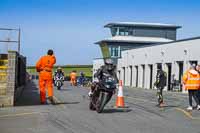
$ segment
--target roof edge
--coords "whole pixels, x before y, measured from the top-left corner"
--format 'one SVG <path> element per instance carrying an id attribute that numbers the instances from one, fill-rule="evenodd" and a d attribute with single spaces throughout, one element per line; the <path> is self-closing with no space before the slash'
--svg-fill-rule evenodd
<path id="1" fill-rule="evenodd" d="M 150 27 L 165 28 L 176 28 L 174 29 L 182 28 L 182 26 L 174 25 L 170 24 L 166 24 L 162 23 L 164 24 L 160 23 L 134 23 L 136 24 L 129 22 L 131 23 L 116 22 L 111 22 L 113 23 L 109 23 L 105 25 L 104 24 L 104 28 L 108 28 L 116 26 L 127 26 L 142 27 Z"/>

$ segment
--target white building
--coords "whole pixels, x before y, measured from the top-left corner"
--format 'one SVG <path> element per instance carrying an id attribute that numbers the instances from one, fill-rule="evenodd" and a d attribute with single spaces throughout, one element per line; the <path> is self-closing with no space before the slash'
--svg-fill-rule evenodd
<path id="1" fill-rule="evenodd" d="M 111 29 L 112 37 L 107 39 L 102 40 L 96 43 L 101 47 L 103 45 L 107 45 L 110 53 L 110 57 L 116 60 L 117 70 L 118 77 L 123 81 L 124 85 L 128 86 L 145 88 L 149 89 L 153 89 L 153 83 L 155 82 L 155 78 L 157 70 L 157 65 L 162 65 L 164 70 L 167 72 L 168 77 L 166 90 L 171 90 L 171 81 L 173 76 L 179 85 L 179 90 L 181 87 L 181 79 L 184 71 L 189 68 L 191 63 L 200 63 L 200 52 L 197 50 L 200 49 L 200 37 L 193 38 L 181 40 L 176 40 L 177 29 L 182 27 L 176 25 L 155 23 L 146 23 L 124 22 L 119 23 L 110 23 L 105 26 Z M 93 61 L 93 65 L 94 73 L 103 63 L 103 59 L 97 59 Z"/>
<path id="2" fill-rule="evenodd" d="M 130 50 L 127 50 L 122 52 L 122 56 L 118 61 L 117 70 L 119 78 L 123 81 L 124 85 L 129 86 L 135 87 L 148 88 L 148 89 L 153 88 L 153 83 L 155 82 L 155 78 L 157 69 L 157 65 L 161 64 L 168 77 L 166 90 L 170 90 L 171 89 L 170 84 L 171 86 L 171 78 L 173 74 L 180 84 L 183 73 L 189 68 L 189 66 L 193 63 L 200 63 L 200 51 L 199 53 L 200 45 L 200 37 L 195 37 L 197 38 L 193 38 L 175 41 L 168 43 L 162 43 L 158 45 L 151 45 L 138 48 Z"/>

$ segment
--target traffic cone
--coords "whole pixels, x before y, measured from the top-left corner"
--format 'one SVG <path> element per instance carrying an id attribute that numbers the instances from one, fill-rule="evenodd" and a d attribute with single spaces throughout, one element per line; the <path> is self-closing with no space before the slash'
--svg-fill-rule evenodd
<path id="1" fill-rule="evenodd" d="M 124 108 L 125 107 L 124 100 L 123 91 L 122 84 L 122 80 L 120 80 L 119 83 L 118 93 L 116 101 L 116 107 L 119 108 Z"/>

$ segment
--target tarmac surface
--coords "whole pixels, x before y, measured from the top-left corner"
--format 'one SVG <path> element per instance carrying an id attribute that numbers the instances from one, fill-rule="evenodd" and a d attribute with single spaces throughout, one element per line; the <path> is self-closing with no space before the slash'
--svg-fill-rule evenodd
<path id="1" fill-rule="evenodd" d="M 186 94 L 174 92 L 164 92 L 164 97 L 165 105 L 162 109 L 156 106 L 156 90 L 150 90 L 131 88 L 124 88 L 125 103 L 128 108 L 120 109 L 115 108 L 115 100 L 116 96 L 113 96 L 112 100 L 106 107 L 103 113 L 99 114 L 94 111 L 90 111 L 88 107 L 89 100 L 87 96 L 88 88 L 80 87 L 72 87 L 66 82 L 63 88 L 59 91 L 55 89 L 55 97 L 57 104 L 53 106 L 49 101 L 47 105 L 40 105 L 37 82 L 33 81 L 26 85 L 21 97 L 17 102 L 15 107 L 0 108 L 0 133 L 190 133 L 200 133 L 200 111 L 194 110 L 192 112 L 188 112 L 185 110 L 188 104 L 188 98 Z"/>

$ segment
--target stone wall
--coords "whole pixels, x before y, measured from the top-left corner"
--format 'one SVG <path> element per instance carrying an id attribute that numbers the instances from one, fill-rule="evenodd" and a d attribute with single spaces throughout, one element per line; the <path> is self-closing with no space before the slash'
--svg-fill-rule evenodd
<path id="1" fill-rule="evenodd" d="M 14 103 L 20 95 L 23 89 L 24 84 L 25 86 L 26 76 L 26 58 L 20 55 L 15 51 L 9 51 L 7 55 L 5 54 L 1 54 L 0 58 L 1 62 L 0 70 L 0 106 L 13 106 L 14 104 Z"/>

